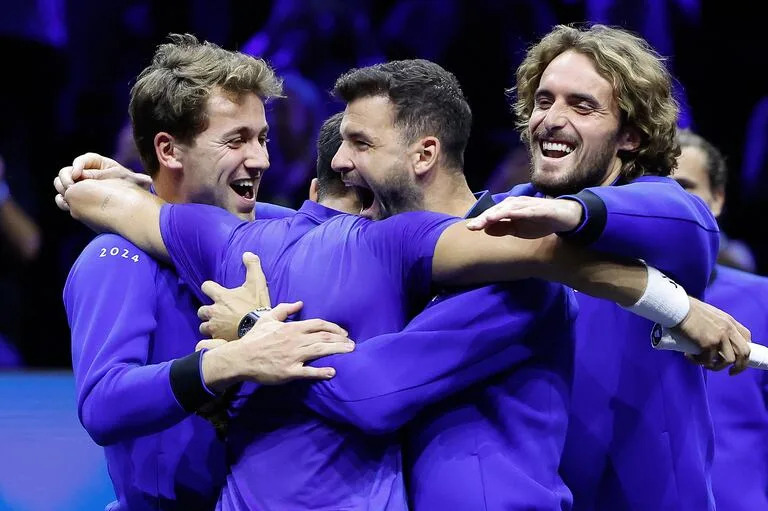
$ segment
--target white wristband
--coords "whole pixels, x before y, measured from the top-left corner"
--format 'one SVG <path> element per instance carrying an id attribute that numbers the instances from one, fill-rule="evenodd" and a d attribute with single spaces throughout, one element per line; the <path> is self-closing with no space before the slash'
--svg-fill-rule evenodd
<path id="1" fill-rule="evenodd" d="M 624 308 L 631 312 L 668 328 L 676 326 L 686 317 L 690 308 L 690 301 L 686 291 L 678 284 L 651 266 L 646 266 L 648 274 L 646 288 L 640 299 L 633 305 Z"/>

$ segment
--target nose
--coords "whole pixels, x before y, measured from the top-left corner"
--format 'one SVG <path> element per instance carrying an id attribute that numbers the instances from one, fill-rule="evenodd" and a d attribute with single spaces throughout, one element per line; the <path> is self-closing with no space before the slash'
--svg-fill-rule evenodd
<path id="1" fill-rule="evenodd" d="M 270 167 L 268 150 L 267 149 L 266 144 L 262 144 L 259 140 L 255 139 L 247 143 L 244 165 L 248 170 L 265 171 Z"/>
<path id="2" fill-rule="evenodd" d="M 567 110 L 566 106 L 563 102 L 558 100 L 552 103 L 552 105 L 547 109 L 543 119 L 542 120 L 542 125 L 545 129 L 550 130 L 556 129 L 564 127 L 567 121 Z"/>
<path id="3" fill-rule="evenodd" d="M 334 171 L 339 172 L 344 172 L 352 170 L 353 166 L 351 161 L 347 147 L 346 142 L 342 142 L 334 156 L 331 161 L 331 166 Z"/>

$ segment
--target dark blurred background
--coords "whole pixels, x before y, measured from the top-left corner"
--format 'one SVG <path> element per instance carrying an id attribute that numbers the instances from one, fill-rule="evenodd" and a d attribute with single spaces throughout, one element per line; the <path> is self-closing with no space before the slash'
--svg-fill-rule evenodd
<path id="1" fill-rule="evenodd" d="M 466 158 L 466 170 L 473 188 L 501 191 L 527 179 L 527 157 L 519 142 L 504 90 L 514 84 L 514 72 L 528 45 L 558 23 L 593 21 L 622 26 L 642 34 L 665 57 L 678 82 L 677 95 L 684 108 L 681 125 L 693 128 L 724 151 L 730 166 L 728 198 L 721 224 L 730 239 L 741 240 L 744 266 L 764 275 L 768 270 L 768 203 L 762 199 L 768 188 L 768 75 L 762 68 L 768 37 L 759 17 L 748 3 L 692 0 L 609 1 L 459 0 L 388 1 L 378 0 L 183 1 L 175 0 L 2 0 L 0 11 L 0 53 L 3 71 L 0 80 L 0 155 L 4 161 L 4 177 L 14 200 L 38 228 L 39 244 L 19 253 L 5 237 L 0 248 L 0 336 L 0 366 L 70 367 L 69 333 L 60 296 L 70 266 L 93 234 L 54 207 L 52 181 L 57 171 L 83 151 L 99 151 L 139 170 L 127 128 L 128 93 L 134 79 L 169 32 L 189 32 L 229 49 L 237 49 L 266 58 L 285 79 L 287 99 L 269 104 L 271 167 L 260 190 L 260 199 L 297 207 L 305 197 L 314 162 L 314 134 L 324 118 L 341 107 L 327 95 L 336 77 L 345 70 L 389 59 L 422 57 L 436 61 L 457 75 L 474 111 L 473 134 Z"/>

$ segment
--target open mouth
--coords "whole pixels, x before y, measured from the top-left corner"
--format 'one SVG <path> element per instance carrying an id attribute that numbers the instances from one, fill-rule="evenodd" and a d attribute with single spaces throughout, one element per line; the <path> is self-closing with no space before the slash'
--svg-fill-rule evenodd
<path id="1" fill-rule="evenodd" d="M 569 143 L 558 141 L 542 141 L 540 144 L 541 151 L 543 156 L 551 158 L 561 158 L 573 152 L 575 146 Z"/>
<path id="2" fill-rule="evenodd" d="M 353 186 L 361 205 L 361 209 L 360 214 L 362 214 L 368 210 L 374 205 L 375 197 L 373 193 L 370 189 L 358 186 Z"/>
<path id="3" fill-rule="evenodd" d="M 256 181 L 253 179 L 247 178 L 245 179 L 239 179 L 234 181 L 230 183 L 230 188 L 236 193 L 247 200 L 255 200 L 255 185 Z"/>

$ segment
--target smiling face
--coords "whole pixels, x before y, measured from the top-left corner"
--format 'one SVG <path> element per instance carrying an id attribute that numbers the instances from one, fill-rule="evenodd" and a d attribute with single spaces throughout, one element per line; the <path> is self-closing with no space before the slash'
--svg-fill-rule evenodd
<path id="1" fill-rule="evenodd" d="M 619 108 L 614 97 L 611 83 L 598 73 L 591 59 L 583 54 L 570 50 L 555 57 L 543 72 L 535 94 L 534 105 L 528 125 L 532 165 L 531 180 L 542 192 L 554 196 L 577 192 L 587 187 L 609 184 L 619 176 L 621 171 L 621 161 L 618 156 L 619 150 L 635 150 L 638 144 L 630 132 L 621 128 Z"/>
<path id="2" fill-rule="evenodd" d="M 207 101 L 208 128 L 197 135 L 191 144 L 177 143 L 179 150 L 178 159 L 181 163 L 183 175 L 181 187 L 187 201 L 218 206 L 227 210 L 245 220 L 252 220 L 256 197 L 262 173 L 269 168 L 269 158 L 266 145 L 268 128 L 263 102 L 257 94 L 247 93 L 237 99 L 219 91 L 214 91 Z"/>
<path id="3" fill-rule="evenodd" d="M 369 96 L 350 101 L 345 110 L 341 125 L 342 143 L 332 161 L 333 170 L 341 173 L 345 184 L 356 189 L 363 205 L 360 215 L 374 219 L 381 219 L 401 212 L 423 209 L 423 194 L 416 182 L 412 166 L 412 149 L 403 141 L 400 130 L 395 126 L 395 117 L 392 104 L 386 96 Z"/>

